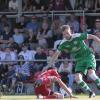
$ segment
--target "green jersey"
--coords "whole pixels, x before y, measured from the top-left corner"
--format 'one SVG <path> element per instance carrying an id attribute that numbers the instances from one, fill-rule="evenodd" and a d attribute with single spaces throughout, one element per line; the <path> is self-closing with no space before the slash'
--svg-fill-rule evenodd
<path id="1" fill-rule="evenodd" d="M 85 43 L 84 40 L 88 38 L 88 34 L 84 33 L 78 34 L 77 32 L 76 34 L 72 34 L 72 36 L 70 40 L 68 40 L 64 38 L 60 43 L 58 47 L 58 51 L 67 51 L 72 54 L 75 58 L 76 60 L 80 58 L 84 58 L 82 57 L 86 55 L 84 54 L 92 51 L 91 50 Z"/>

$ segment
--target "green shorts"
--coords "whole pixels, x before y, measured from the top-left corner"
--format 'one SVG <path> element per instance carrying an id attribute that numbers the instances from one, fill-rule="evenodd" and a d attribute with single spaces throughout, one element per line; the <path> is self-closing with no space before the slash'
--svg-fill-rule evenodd
<path id="1" fill-rule="evenodd" d="M 76 74 L 78 72 L 80 72 L 86 75 L 89 68 L 90 69 L 91 68 L 95 70 L 96 68 L 96 63 L 95 56 L 91 53 L 88 55 L 83 57 L 82 56 L 80 60 L 75 60 L 77 61 L 75 69 Z"/>

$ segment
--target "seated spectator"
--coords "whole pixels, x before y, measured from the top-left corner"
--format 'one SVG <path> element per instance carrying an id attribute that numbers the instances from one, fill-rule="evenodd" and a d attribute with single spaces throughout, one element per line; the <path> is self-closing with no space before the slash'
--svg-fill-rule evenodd
<path id="1" fill-rule="evenodd" d="M 9 31 L 13 30 L 12 29 L 13 24 L 10 19 L 7 19 L 9 18 L 5 15 L 3 15 L 1 16 L 0 25 L 0 33 L 4 32 L 4 26 L 9 26 Z"/>
<path id="2" fill-rule="evenodd" d="M 3 61 L 5 57 L 5 54 L 1 46 L 0 45 L 0 67 L 2 67 L 1 64 L 3 64 L 2 60 Z"/>
<path id="3" fill-rule="evenodd" d="M 76 33 L 79 32 L 79 27 L 80 29 L 79 24 L 78 20 L 77 20 L 75 15 L 73 14 L 71 14 L 67 23 L 69 25 L 74 29 L 72 30 Z"/>
<path id="4" fill-rule="evenodd" d="M 66 6 L 66 0 L 52 0 L 52 10 L 59 11 L 60 10 L 61 11 L 65 10 Z"/>
<path id="5" fill-rule="evenodd" d="M 50 61 L 55 52 L 56 51 L 52 49 L 47 52 L 49 52 L 47 58 L 47 63 L 48 65 Z M 51 65 L 55 67 L 55 64 Z"/>
<path id="6" fill-rule="evenodd" d="M 39 61 L 35 61 L 34 64 L 33 68 L 34 66 L 34 71 L 37 72 L 38 71 L 42 71 L 43 67 L 46 66 L 46 61 L 40 61 L 42 60 L 46 60 L 47 59 L 47 55 L 43 52 L 41 47 L 37 47 L 35 57 L 34 55 L 35 59 L 36 60 L 41 60 Z"/>
<path id="7" fill-rule="evenodd" d="M 21 60 L 18 62 L 19 63 L 14 66 L 15 70 L 15 74 L 13 76 L 11 80 L 12 80 L 12 81 L 11 85 L 13 90 L 15 87 L 16 82 L 20 81 L 24 81 L 28 80 L 28 79 L 30 75 L 30 70 L 29 63 L 28 63 L 24 61 L 24 58 L 22 55 L 18 56 L 18 60 Z"/>
<path id="8" fill-rule="evenodd" d="M 27 30 L 31 29 L 35 35 L 36 33 L 37 35 L 38 28 L 39 30 L 39 25 L 37 20 L 37 16 L 32 16 L 31 20 L 28 24 L 27 22 L 26 28 Z"/>
<path id="9" fill-rule="evenodd" d="M 52 45 L 52 31 L 49 29 L 48 24 L 49 23 L 43 22 L 42 25 L 42 27 L 40 31 L 38 32 L 37 36 L 38 44 L 41 46 L 45 47 L 49 47 L 49 49 Z"/>
<path id="10" fill-rule="evenodd" d="M 10 0 L 9 3 L 9 11 L 18 11 L 18 0 Z"/>
<path id="11" fill-rule="evenodd" d="M 23 0 L 23 11 L 32 11 L 33 9 L 33 0 L 28 1 L 30 0 Z"/>
<path id="12" fill-rule="evenodd" d="M 21 34 L 19 30 L 16 26 L 14 29 L 14 33 L 13 38 L 14 42 L 15 42 L 20 46 L 24 43 L 25 39 L 24 34 L 22 32 Z"/>
<path id="13" fill-rule="evenodd" d="M 68 59 L 67 59 L 63 62 L 62 62 L 58 70 L 58 72 L 62 75 L 62 79 L 65 80 L 67 80 L 68 77 L 68 87 L 72 88 L 72 87 L 74 80 L 74 75 L 72 73 L 73 63 L 72 62 L 68 62 Z M 64 77 L 65 77 L 65 78 L 64 79 Z"/>
<path id="14" fill-rule="evenodd" d="M 100 0 L 95 0 L 95 11 L 98 12 L 100 11 Z"/>
<path id="15" fill-rule="evenodd" d="M 17 59 L 17 56 L 15 52 L 11 50 L 11 47 L 10 46 L 6 46 L 5 48 L 4 55 L 4 59 L 2 60 L 7 61 L 9 61 L 4 63 L 6 64 L 15 64 Z"/>
<path id="16" fill-rule="evenodd" d="M 3 47 L 7 46 L 8 45 L 13 42 L 13 37 L 12 39 L 13 34 L 11 33 L 8 25 L 5 25 L 4 28 L 4 30 L 0 36 L 0 42 L 1 42 Z"/>
<path id="17" fill-rule="evenodd" d="M 18 55 L 20 56 L 21 54 L 23 56 L 25 61 L 27 62 L 31 61 L 35 59 L 34 57 L 36 53 L 35 50 L 30 50 L 28 49 L 28 45 L 27 44 L 23 44 L 22 47 L 22 51 L 20 51 Z"/>
<path id="18" fill-rule="evenodd" d="M 53 41 L 55 41 L 61 39 L 61 30 L 60 32 L 61 21 L 57 18 L 55 18 L 52 23 L 51 26 L 51 28 L 53 36 Z"/>
<path id="19" fill-rule="evenodd" d="M 100 59 L 100 44 L 99 44 L 94 41 L 92 43 L 92 47 L 94 51 L 95 55 L 96 58 L 99 59 Z M 100 38 L 100 31 L 99 31 L 94 34 Z M 100 61 L 97 61 L 97 70 L 100 66 Z"/>
<path id="20" fill-rule="evenodd" d="M 85 7 L 84 8 L 85 10 L 91 12 L 89 11 L 94 10 L 94 2 L 95 4 L 94 0 L 85 0 Z"/>
<path id="21" fill-rule="evenodd" d="M 33 11 L 43 11 L 48 9 L 49 1 L 50 0 L 34 0 L 33 3 Z"/>
<path id="22" fill-rule="evenodd" d="M 17 20 L 16 22 L 20 29 L 22 29 L 21 33 L 22 32 L 26 31 L 25 30 L 25 28 L 27 24 L 27 17 L 23 15 L 18 19 Z"/>

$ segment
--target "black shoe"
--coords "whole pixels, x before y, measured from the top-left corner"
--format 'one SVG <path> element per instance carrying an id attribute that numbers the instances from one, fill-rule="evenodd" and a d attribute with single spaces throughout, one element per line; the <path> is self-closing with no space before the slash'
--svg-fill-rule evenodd
<path id="1" fill-rule="evenodd" d="M 95 93 L 93 92 L 89 92 L 89 98 L 95 97 Z"/>

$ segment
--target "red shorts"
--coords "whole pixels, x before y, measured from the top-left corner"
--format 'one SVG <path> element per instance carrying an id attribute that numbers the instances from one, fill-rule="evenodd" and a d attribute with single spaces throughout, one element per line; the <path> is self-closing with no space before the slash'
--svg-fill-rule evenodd
<path id="1" fill-rule="evenodd" d="M 36 95 L 40 95 L 45 96 L 52 95 L 53 93 L 51 89 L 46 87 L 45 85 L 41 85 L 41 86 L 35 88 L 35 93 Z"/>

